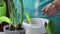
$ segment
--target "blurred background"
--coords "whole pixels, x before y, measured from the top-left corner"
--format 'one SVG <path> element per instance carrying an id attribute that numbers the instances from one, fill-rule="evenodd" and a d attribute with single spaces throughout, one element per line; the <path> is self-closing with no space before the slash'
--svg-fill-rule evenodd
<path id="1" fill-rule="evenodd" d="M 6 2 L 6 16 L 9 17 L 8 7 L 7 6 L 8 6 L 8 2 L 7 1 L 9 0 L 3 0 Z M 0 32 L 3 32 L 3 27 L 9 23 L 3 22 L 4 23 L 0 24 Z"/>

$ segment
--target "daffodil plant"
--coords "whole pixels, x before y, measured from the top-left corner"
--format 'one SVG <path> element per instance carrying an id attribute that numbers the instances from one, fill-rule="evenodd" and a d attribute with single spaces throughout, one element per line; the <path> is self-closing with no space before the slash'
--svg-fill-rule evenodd
<path id="1" fill-rule="evenodd" d="M 10 0 L 8 6 L 9 9 L 10 19 L 12 22 L 11 26 L 14 26 L 12 27 L 16 29 L 14 30 L 20 29 L 22 25 L 23 17 L 24 10 L 23 6 L 23 2 L 24 1 L 20 0 L 20 7 L 21 5 L 20 14 L 20 20 L 19 24 L 16 24 L 17 22 L 16 16 L 17 10 L 15 7 L 13 0 Z M 10 26 L 10 28 L 11 28 L 11 27 Z"/>
<path id="2" fill-rule="evenodd" d="M 20 11 L 21 9 L 20 14 L 20 20 L 19 24 L 16 25 L 16 19 L 17 21 L 16 16 L 16 11 L 17 13 L 13 0 L 8 0 L 9 4 L 8 2 L 8 6 L 10 18 L 9 18 L 5 16 L 1 16 L 0 19 L 0 24 L 4 21 L 8 23 L 11 27 L 9 27 L 10 30 L 14 29 L 15 30 L 20 29 L 22 25 L 23 17 L 24 10 L 23 6 L 23 2 L 24 1 L 20 0 L 20 4 L 21 8 Z M 1 1 L 2 0 L 0 0 L 0 1 Z"/>
<path id="3" fill-rule="evenodd" d="M 13 0 L 8 0 L 8 6 L 10 18 L 9 18 L 5 16 L 1 16 L 0 19 L 0 24 L 4 21 L 8 23 L 11 27 L 9 27 L 9 30 L 13 30 L 12 29 L 16 30 L 21 28 L 23 19 L 23 15 L 24 11 L 23 2 L 24 1 L 20 0 L 20 7 L 21 5 L 20 14 L 20 20 L 19 24 L 16 24 L 17 22 L 16 16 L 17 10 L 15 7 Z M 26 12 L 26 17 L 30 25 L 31 24 L 32 24 L 30 19 L 30 15 L 27 13 Z M 1 1 L 2 0 L 0 0 L 0 1 Z"/>

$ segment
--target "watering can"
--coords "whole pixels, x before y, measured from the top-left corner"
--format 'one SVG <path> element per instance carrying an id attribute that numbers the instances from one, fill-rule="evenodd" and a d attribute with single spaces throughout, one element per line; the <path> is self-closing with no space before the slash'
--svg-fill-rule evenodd
<path id="1" fill-rule="evenodd" d="M 26 34 L 46 34 L 44 33 L 49 34 L 54 34 L 54 22 L 51 20 L 50 20 L 43 18 L 31 18 L 32 22 L 32 23 L 27 22 L 30 20 L 26 21 L 28 20 L 23 21 L 24 28 L 26 29 Z"/>
<path id="2" fill-rule="evenodd" d="M 6 4 L 4 0 L 0 0 L 0 16 L 6 16 Z"/>
<path id="3" fill-rule="evenodd" d="M 26 34 L 45 34 L 43 33 L 50 34 L 54 34 L 54 21 L 43 18 L 30 18 L 29 14 L 27 12 L 26 16 L 27 20 L 23 21 L 24 28 L 26 29 Z M 28 22 L 27 23 L 27 21 L 28 21 Z M 35 25 L 34 26 L 34 24 L 35 24 Z M 38 31 L 38 32 L 37 33 L 37 31 Z"/>

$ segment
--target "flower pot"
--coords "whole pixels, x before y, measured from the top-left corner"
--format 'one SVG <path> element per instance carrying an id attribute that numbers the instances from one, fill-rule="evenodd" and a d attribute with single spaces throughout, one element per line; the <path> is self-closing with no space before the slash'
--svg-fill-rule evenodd
<path id="1" fill-rule="evenodd" d="M 48 19 L 40 18 L 31 18 L 32 24 L 28 24 L 28 21 L 27 20 L 23 21 L 23 25 L 26 30 L 26 34 L 45 34 L 46 33 L 45 28 L 45 22 L 47 22 L 48 24 L 49 20 Z"/>
<path id="2" fill-rule="evenodd" d="M 5 26 L 4 26 L 3 30 L 4 28 L 4 33 L 7 34 L 25 34 L 25 29 L 19 30 L 7 30 L 6 28 L 11 26 L 7 25 Z"/>
<path id="3" fill-rule="evenodd" d="M 3 1 L 4 2 L 0 3 L 0 16 L 6 16 L 6 3 Z"/>

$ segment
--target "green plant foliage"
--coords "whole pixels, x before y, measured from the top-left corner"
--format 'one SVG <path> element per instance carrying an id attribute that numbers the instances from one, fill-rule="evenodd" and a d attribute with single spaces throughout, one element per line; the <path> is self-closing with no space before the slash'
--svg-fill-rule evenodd
<path id="1" fill-rule="evenodd" d="M 16 15 L 17 10 L 14 4 L 13 0 L 9 0 L 8 2 L 8 6 L 9 10 L 10 19 L 12 22 L 13 26 L 17 27 L 15 26 L 17 25 L 16 22 L 17 22 Z M 23 2 L 24 1 L 20 0 L 20 4 L 21 2 L 20 7 L 21 5 L 20 14 L 20 20 L 19 24 L 22 25 L 23 17 L 24 10 L 23 6 Z"/>
<path id="2" fill-rule="evenodd" d="M 10 19 L 9 18 L 5 16 L 1 16 L 0 19 L 0 25 L 2 22 L 6 22 L 10 24 L 11 26 L 12 22 L 10 22 Z"/>
<path id="3" fill-rule="evenodd" d="M 16 21 L 15 17 L 16 19 L 15 14 L 16 13 L 14 4 L 13 0 L 8 0 L 9 4 L 8 2 L 8 6 L 10 18 L 11 22 L 12 20 L 12 25 L 15 26 L 16 26 L 15 22 L 16 23 L 15 19 Z"/>
<path id="4" fill-rule="evenodd" d="M 24 1 L 20 0 L 21 6 L 20 17 L 20 25 L 22 25 L 23 19 L 24 11 L 23 2 Z"/>
<path id="5" fill-rule="evenodd" d="M 45 27 L 46 31 L 47 34 L 54 34 L 54 23 L 51 19 L 49 22 L 50 23 L 45 23 Z"/>
<path id="6" fill-rule="evenodd" d="M 1 15 L 0 16 L 0 24 L 4 22 L 6 22 L 10 24 L 11 26 L 12 22 L 12 20 L 10 23 L 10 19 L 8 17 Z M 4 0 L 0 0 L 0 7 L 4 7 L 4 2 L 5 4 Z M 4 14 L 4 13 L 3 12 L 3 14 Z"/>
<path id="7" fill-rule="evenodd" d="M 26 14 L 26 18 L 27 18 L 29 24 L 32 24 L 32 22 L 30 18 L 30 16 L 27 12 Z"/>

